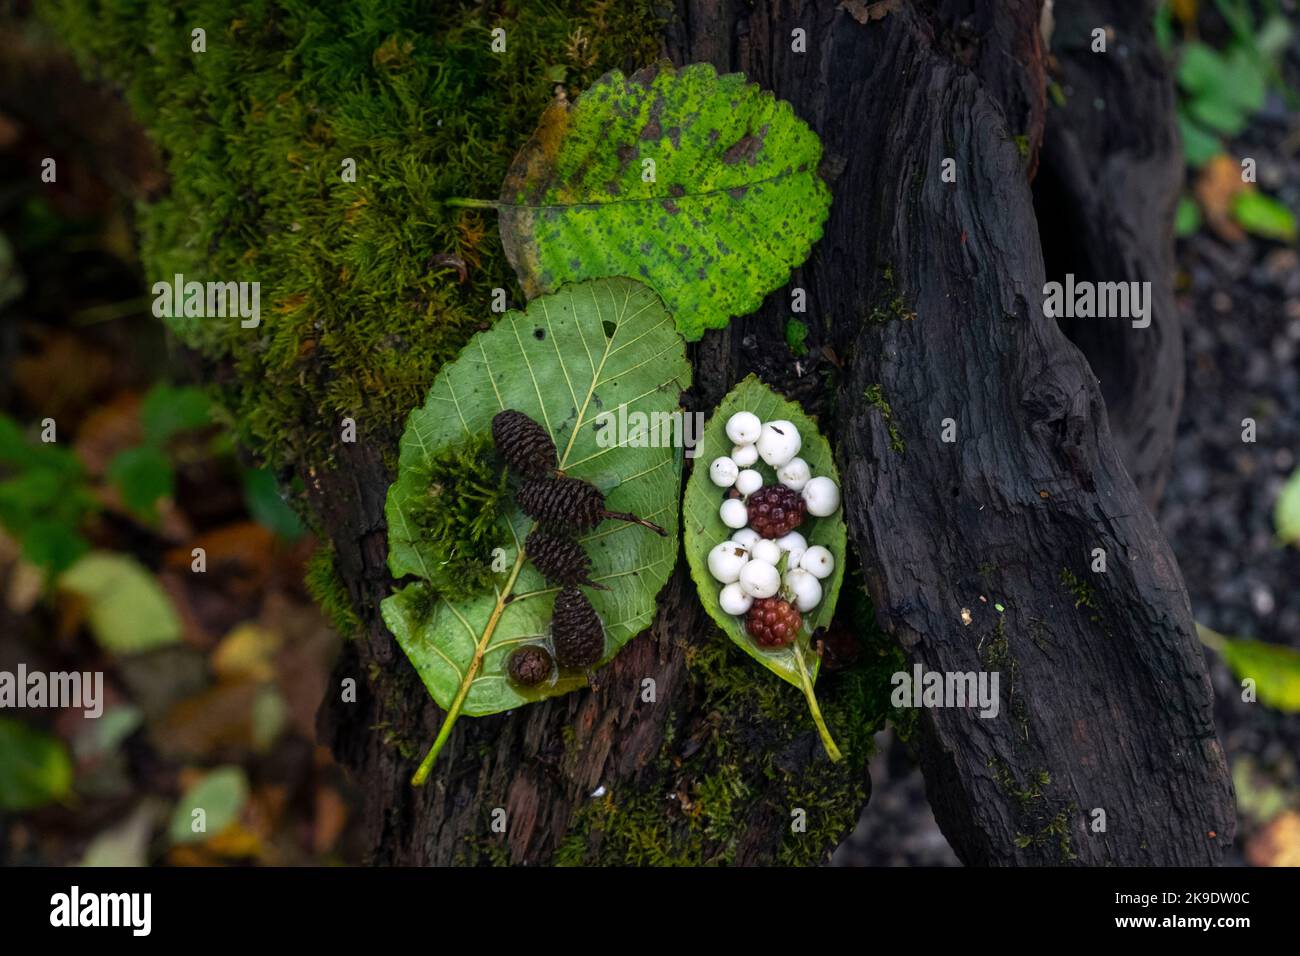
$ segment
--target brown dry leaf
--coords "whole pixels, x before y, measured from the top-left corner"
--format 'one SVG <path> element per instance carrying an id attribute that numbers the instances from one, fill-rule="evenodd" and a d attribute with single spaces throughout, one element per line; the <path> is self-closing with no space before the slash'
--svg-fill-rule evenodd
<path id="1" fill-rule="evenodd" d="M 262 591 L 275 565 L 276 554 L 274 534 L 257 522 L 248 521 L 231 524 L 206 533 L 167 553 L 165 559 L 166 567 L 190 574 L 193 560 L 192 548 L 203 548 L 206 556 L 206 574 L 219 576 L 224 584 L 235 586 L 225 588 L 232 593 L 241 593 L 251 597 Z"/>
<path id="2" fill-rule="evenodd" d="M 39 330 L 34 334 L 39 344 L 33 352 L 14 360 L 12 368 L 13 381 L 28 404 L 41 411 L 41 418 L 47 415 L 61 422 L 74 420 L 89 407 L 98 392 L 114 379 L 113 357 L 102 349 L 93 348 L 80 336 L 70 333 Z"/>
<path id="3" fill-rule="evenodd" d="M 882 19 L 888 14 L 897 10 L 899 6 L 899 0 L 877 0 L 877 2 L 866 2 L 866 0 L 844 0 L 839 6 L 845 10 L 860 24 L 866 24 L 872 21 Z"/>
<path id="4" fill-rule="evenodd" d="M 332 851 L 346 825 L 349 809 L 346 803 L 335 788 L 328 786 L 322 786 L 316 792 L 313 825 L 313 852 L 319 856 Z"/>
<path id="5" fill-rule="evenodd" d="M 1253 185 L 1242 182 L 1240 166 L 1230 157 L 1225 154 L 1220 154 L 1211 159 L 1203 169 L 1193 188 L 1194 195 L 1201 207 L 1206 223 L 1219 238 L 1227 242 L 1237 243 L 1245 240 L 1246 234 L 1233 218 L 1234 201 L 1239 194 L 1251 189 Z"/>
<path id="6" fill-rule="evenodd" d="M 150 736 L 159 753 L 167 759 L 207 758 L 224 749 L 251 750 L 254 744 L 253 709 L 261 687 L 257 681 L 244 681 L 222 683 L 176 704 L 163 719 L 151 727 Z"/>
<path id="7" fill-rule="evenodd" d="M 1263 867 L 1300 867 L 1300 812 L 1289 810 L 1279 814 L 1269 823 L 1254 834 L 1246 844 L 1245 857 L 1251 865 Z"/>
<path id="8" fill-rule="evenodd" d="M 86 416 L 77 431 L 73 449 L 90 476 L 102 478 L 115 457 L 122 451 L 139 446 L 144 441 L 140 418 L 141 396 L 136 392 L 121 392 Z"/>

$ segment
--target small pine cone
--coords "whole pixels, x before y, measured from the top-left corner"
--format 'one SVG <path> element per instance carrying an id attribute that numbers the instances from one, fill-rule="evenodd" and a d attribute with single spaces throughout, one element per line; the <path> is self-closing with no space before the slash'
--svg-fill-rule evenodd
<path id="1" fill-rule="evenodd" d="M 542 574 L 549 583 L 571 587 L 582 585 L 603 590 L 610 590 L 606 586 L 592 581 L 590 577 L 590 559 L 581 544 L 567 536 L 537 528 L 529 533 L 525 543 L 526 556 Z"/>
<path id="2" fill-rule="evenodd" d="M 497 449 L 508 465 L 518 476 L 528 478 L 545 476 L 554 473 L 557 467 L 557 451 L 553 440 L 544 428 L 524 413 L 510 408 L 497 413 L 492 420 L 492 436 Z"/>
<path id="3" fill-rule="evenodd" d="M 770 485 L 762 488 L 750 495 L 746 503 L 750 527 L 763 538 L 774 539 L 782 537 L 800 526 L 806 514 L 806 506 L 800 494 L 783 485 Z"/>
<path id="4" fill-rule="evenodd" d="M 603 656 L 605 645 L 603 625 L 590 601 L 577 588 L 565 588 L 559 593 L 554 604 L 552 622 L 552 639 L 557 663 L 563 667 L 578 668 L 592 666 Z"/>
<path id="5" fill-rule="evenodd" d="M 554 665 L 550 653 L 539 645 L 525 645 L 515 650 L 509 657 L 507 667 L 510 678 L 517 684 L 527 687 L 535 686 L 545 681 L 550 675 Z"/>
<path id="6" fill-rule="evenodd" d="M 796 607 L 778 597 L 755 599 L 745 618 L 746 630 L 760 646 L 767 648 L 778 648 L 786 646 L 794 641 L 802 624 L 802 617 Z"/>
<path id="7" fill-rule="evenodd" d="M 563 531 L 578 532 L 593 528 L 605 519 L 615 519 L 638 523 L 666 537 L 666 533 L 662 528 L 628 513 L 607 511 L 604 506 L 604 496 L 598 488 L 583 480 L 567 476 L 552 478 L 534 478 L 524 482 L 517 493 L 516 500 L 523 512 L 543 526 Z"/>

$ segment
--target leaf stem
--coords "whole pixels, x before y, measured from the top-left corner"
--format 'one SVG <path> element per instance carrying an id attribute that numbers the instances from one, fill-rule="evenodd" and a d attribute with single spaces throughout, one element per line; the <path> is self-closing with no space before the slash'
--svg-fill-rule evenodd
<path id="1" fill-rule="evenodd" d="M 520 548 L 513 568 L 504 588 L 499 592 L 496 603 L 482 634 L 457 694 L 446 714 L 436 738 L 411 779 L 411 786 L 419 787 L 425 784 L 435 762 L 461 712 L 462 707 L 479 669 L 491 638 L 504 610 L 506 597 L 511 593 L 523 564 L 525 556 L 522 548 Z"/>
<path id="2" fill-rule="evenodd" d="M 487 208 L 496 209 L 499 205 L 498 201 L 463 197 L 450 197 L 443 200 L 443 205 L 455 207 L 480 208 Z"/>
<path id="3" fill-rule="evenodd" d="M 826 725 L 818 704 L 808 670 L 804 658 L 803 647 L 796 645 L 794 656 L 797 662 L 804 694 L 808 704 L 810 712 L 828 756 L 833 763 L 842 759 L 842 755 L 835 743 Z"/>

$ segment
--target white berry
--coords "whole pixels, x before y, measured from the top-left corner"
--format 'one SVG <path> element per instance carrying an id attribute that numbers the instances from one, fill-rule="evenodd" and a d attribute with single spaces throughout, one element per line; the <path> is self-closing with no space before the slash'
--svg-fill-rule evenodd
<path id="1" fill-rule="evenodd" d="M 739 577 L 739 584 L 746 594 L 755 598 L 761 598 L 772 597 L 779 591 L 781 582 L 779 573 L 774 565 L 758 561 L 750 560 L 741 569 Z"/>
<path id="2" fill-rule="evenodd" d="M 742 495 L 747 496 L 760 489 L 763 484 L 762 475 L 756 470 L 748 468 L 740 471 L 735 481 L 735 487 Z"/>
<path id="3" fill-rule="evenodd" d="M 754 443 L 742 443 L 734 446 L 730 456 L 737 466 L 741 468 L 745 468 L 751 466 L 757 462 L 759 455 L 757 447 Z"/>
<path id="4" fill-rule="evenodd" d="M 830 576 L 834 569 L 834 559 L 828 549 L 819 545 L 814 545 L 806 550 L 800 560 L 798 567 L 809 572 L 821 580 Z"/>
<path id="5" fill-rule="evenodd" d="M 710 550 L 708 557 L 708 568 L 713 577 L 724 585 L 737 581 L 743 567 L 750 559 L 750 554 L 747 548 L 735 542 L 727 541 L 719 544 Z"/>
<path id="6" fill-rule="evenodd" d="M 778 469 L 776 475 L 779 482 L 795 491 L 801 491 L 811 477 L 811 471 L 806 461 L 796 456 Z"/>
<path id="7" fill-rule="evenodd" d="M 762 428 L 762 424 L 759 418 L 751 412 L 743 411 L 735 414 L 730 417 L 725 427 L 726 434 L 731 441 L 736 444 L 753 443 L 759 438 Z"/>
<path id="8" fill-rule="evenodd" d="M 748 513 L 744 502 L 739 499 L 728 499 L 720 506 L 720 518 L 726 526 L 735 529 L 742 528 L 748 524 Z"/>
<path id="9" fill-rule="evenodd" d="M 731 540 L 741 544 L 747 548 L 752 549 L 754 543 L 760 540 L 760 535 L 754 529 L 747 527 L 743 527 L 731 536 Z"/>
<path id="10" fill-rule="evenodd" d="M 762 561 L 776 566 L 780 562 L 781 550 L 775 541 L 767 539 L 759 539 L 751 546 L 750 551 L 752 559 Z"/>
<path id="11" fill-rule="evenodd" d="M 722 456 L 714 460 L 710 466 L 710 477 L 713 483 L 719 487 L 724 488 L 731 487 L 735 482 L 740 470 L 734 461 L 730 457 Z"/>
<path id="12" fill-rule="evenodd" d="M 752 606 L 754 598 L 745 592 L 739 583 L 734 582 L 724 585 L 719 594 L 719 602 L 723 611 L 729 614 L 738 616 L 746 614 Z"/>
<path id="13" fill-rule="evenodd" d="M 764 424 L 757 442 L 757 448 L 759 455 L 766 463 L 774 468 L 778 468 L 786 464 L 797 455 L 801 447 L 801 438 L 795 426 L 790 421 L 778 420 Z"/>
<path id="14" fill-rule="evenodd" d="M 775 540 L 780 549 L 788 555 L 787 568 L 798 568 L 801 559 L 808 547 L 806 539 L 798 531 L 792 531 Z M 752 543 L 746 541 L 747 545 Z"/>
<path id="15" fill-rule="evenodd" d="M 822 587 L 820 581 L 810 572 L 801 568 L 795 568 L 786 572 L 783 583 L 785 591 L 800 612 L 806 613 L 813 610 L 820 602 L 822 598 Z"/>
<path id="16" fill-rule="evenodd" d="M 830 479 L 823 476 L 811 478 L 801 492 L 809 514 L 818 517 L 830 516 L 840 507 L 840 491 L 836 484 Z"/>

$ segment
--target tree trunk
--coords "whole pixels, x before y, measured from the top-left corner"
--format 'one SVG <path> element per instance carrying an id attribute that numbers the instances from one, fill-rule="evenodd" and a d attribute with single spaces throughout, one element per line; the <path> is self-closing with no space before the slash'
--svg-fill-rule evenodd
<path id="1" fill-rule="evenodd" d="M 1094 372 L 1040 307 L 1045 271 L 1028 178 L 1043 134 L 1043 59 L 1036 3 L 891 3 L 867 4 L 681 2 L 665 39 L 672 59 L 740 70 L 784 99 L 822 136 L 834 201 L 824 237 L 790 284 L 808 290 L 811 353 L 796 361 L 785 344 L 788 290 L 693 348 L 697 383 L 688 404 L 706 412 L 749 370 L 819 414 L 841 454 L 847 518 L 880 623 L 926 671 L 1000 673 L 1000 714 L 989 720 L 961 708 L 921 710 L 917 741 L 931 799 L 943 830 L 966 863 L 1204 863 L 1217 861 L 1233 830 L 1233 797 L 1212 722 L 1209 686 L 1177 565 L 1116 450 Z M 603 672 L 599 688 L 458 726 L 425 789 L 411 789 L 408 776 L 442 718 L 377 616 L 388 587 L 383 502 L 389 476 L 375 447 L 344 446 L 334 472 L 308 476 L 308 488 L 336 548 L 338 565 L 367 629 L 346 648 L 335 675 L 362 685 L 358 703 L 329 700 L 321 730 L 364 787 L 374 862 L 813 862 L 825 859 L 866 798 L 866 741 L 874 725 L 867 676 L 827 675 L 818 688 L 849 740 L 850 759 L 832 767 L 821 753 L 798 694 L 736 656 L 707 620 L 681 567 L 664 590 L 655 627 L 631 643 Z M 1072 147 L 1096 155 L 1092 132 L 1076 147 L 1049 134 L 1045 160 L 1064 184 L 1051 197 L 1089 225 L 1082 247 L 1104 249 L 1116 195 L 1064 176 Z M 1103 279 L 1142 277 L 1167 265 L 1167 223 L 1143 220 L 1124 273 L 1109 274 L 1111 259 L 1090 259 Z M 1153 322 L 1171 342 L 1178 337 L 1166 310 Z M 791 49 L 794 29 L 806 30 L 806 54 Z M 1106 552 L 1106 573 L 1091 571 L 1095 548 Z M 947 157 L 955 160 L 956 183 L 940 177 Z M 1118 330 L 1118 320 L 1097 320 L 1101 337 Z M 655 701 L 641 697 L 644 678 L 655 679 Z M 811 822 L 803 832 L 790 825 L 802 810 Z M 944 420 L 954 421 L 955 441 L 944 441 Z"/>

